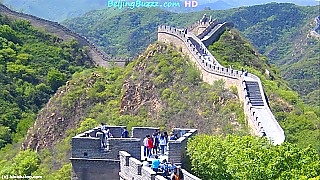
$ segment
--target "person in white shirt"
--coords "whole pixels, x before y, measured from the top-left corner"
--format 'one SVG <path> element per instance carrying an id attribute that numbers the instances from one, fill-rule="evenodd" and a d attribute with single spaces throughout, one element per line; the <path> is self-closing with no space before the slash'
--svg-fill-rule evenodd
<path id="1" fill-rule="evenodd" d="M 164 151 L 166 147 L 167 143 L 166 139 L 164 135 L 161 135 L 159 140 L 159 144 L 161 149 L 161 155 L 164 155 Z"/>
<path id="2" fill-rule="evenodd" d="M 144 156 L 147 156 L 147 143 L 149 135 L 146 135 L 146 136 L 143 141 L 144 149 Z"/>

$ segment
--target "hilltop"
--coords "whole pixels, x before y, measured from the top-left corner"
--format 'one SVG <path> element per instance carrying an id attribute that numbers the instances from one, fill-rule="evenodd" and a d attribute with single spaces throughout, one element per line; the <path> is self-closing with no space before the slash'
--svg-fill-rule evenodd
<path id="1" fill-rule="evenodd" d="M 77 18 L 67 20 L 63 22 L 66 26 L 83 35 L 97 44 L 109 54 L 125 56 L 133 56 L 139 53 L 157 38 L 155 32 L 158 25 L 164 24 L 177 27 L 186 27 L 201 18 L 204 13 L 220 20 L 234 23 L 235 27 L 242 33 L 244 37 L 251 41 L 258 51 L 268 57 L 270 63 L 274 64 L 279 68 L 284 79 L 290 82 L 290 87 L 299 92 L 299 95 L 304 97 L 305 101 L 315 105 L 320 105 L 318 101 L 309 102 L 310 97 L 314 98 L 320 95 L 318 93 L 319 82 L 317 80 L 320 76 L 316 69 L 309 66 L 312 64 L 316 65 L 319 58 L 319 56 L 316 50 L 319 46 L 319 40 L 313 38 L 308 35 L 315 25 L 314 19 L 318 14 L 319 6 L 311 6 L 305 7 L 287 3 L 269 3 L 269 4 L 244 7 L 218 11 L 206 11 L 178 14 L 164 11 L 159 9 L 155 9 L 151 11 L 148 9 L 137 9 L 110 13 L 109 10 L 102 10 L 89 13 Z M 304 73 L 294 70 L 296 69 L 302 69 Z M 297 84 L 303 84 L 302 86 Z"/>

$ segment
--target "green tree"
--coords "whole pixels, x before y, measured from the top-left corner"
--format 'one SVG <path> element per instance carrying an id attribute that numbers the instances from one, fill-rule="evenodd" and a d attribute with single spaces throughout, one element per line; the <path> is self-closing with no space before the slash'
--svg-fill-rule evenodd
<path id="1" fill-rule="evenodd" d="M 9 175 L 7 174 L 16 175 L 22 175 L 30 176 L 33 172 L 37 170 L 40 164 L 40 159 L 38 153 L 34 151 L 30 150 L 25 150 L 27 151 L 22 151 L 17 155 L 15 156 L 13 160 L 13 164 L 10 166 L 8 166 L 1 170 L 0 173 L 2 175 Z"/>
<path id="2" fill-rule="evenodd" d="M 55 92 L 60 86 L 61 86 L 65 83 L 66 79 L 66 74 L 63 73 L 58 70 L 53 68 L 54 69 L 50 69 L 47 75 L 47 82 L 51 87 Z"/>
<path id="3" fill-rule="evenodd" d="M 295 144 L 285 143 L 274 147 L 267 139 L 250 136 L 243 136 L 243 137 L 231 135 L 225 137 L 219 136 L 214 136 L 202 135 L 196 137 L 188 143 L 188 155 L 190 156 L 192 169 L 200 178 L 205 179 L 287 179 L 306 179 L 316 177 L 320 175 L 320 169 L 319 156 L 314 148 L 308 147 L 304 149 L 298 148 Z"/>

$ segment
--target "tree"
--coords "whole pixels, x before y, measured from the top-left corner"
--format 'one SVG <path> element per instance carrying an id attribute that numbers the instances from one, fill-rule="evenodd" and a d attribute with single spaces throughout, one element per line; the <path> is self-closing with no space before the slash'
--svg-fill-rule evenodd
<path id="1" fill-rule="evenodd" d="M 240 137 L 240 136 L 229 135 L 225 137 L 219 136 L 214 136 L 202 135 L 196 137 L 188 143 L 188 155 L 190 156 L 192 168 L 196 175 L 203 179 L 302 179 L 314 178 L 320 175 L 320 169 L 319 156 L 314 148 L 308 147 L 304 149 L 299 148 L 295 145 L 286 142 L 281 145 L 273 146 L 267 139 L 249 136 Z"/>
<path id="2" fill-rule="evenodd" d="M 40 162 L 40 158 L 37 152 L 30 150 L 25 150 L 27 151 L 22 151 L 13 159 L 13 163 L 12 165 L 1 170 L 0 173 L 2 175 L 9 175 L 7 174 L 16 175 L 24 175 L 29 176 L 35 171 L 38 169 Z"/>
<path id="3" fill-rule="evenodd" d="M 66 74 L 62 73 L 58 70 L 53 68 L 54 69 L 50 69 L 47 75 L 47 82 L 51 87 L 55 92 L 60 86 L 61 86 L 65 83 L 66 79 Z"/>

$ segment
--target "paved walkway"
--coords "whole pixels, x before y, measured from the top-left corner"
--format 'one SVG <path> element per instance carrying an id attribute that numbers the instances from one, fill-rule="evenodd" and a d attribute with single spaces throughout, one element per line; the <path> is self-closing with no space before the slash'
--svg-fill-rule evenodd
<path id="1" fill-rule="evenodd" d="M 147 158 L 150 163 L 154 158 L 155 160 L 155 155 L 158 155 L 161 162 L 165 159 L 166 159 L 168 163 L 168 153 L 167 148 L 164 153 L 164 155 L 160 155 L 162 154 L 159 152 L 162 152 L 158 150 L 158 154 L 154 154 L 150 156 L 152 157 L 148 158 Z M 141 146 L 141 161 L 144 161 L 146 157 L 145 155 L 144 157 L 144 146 Z"/>

